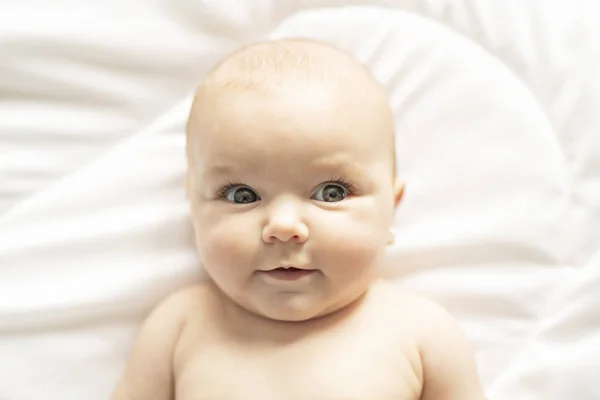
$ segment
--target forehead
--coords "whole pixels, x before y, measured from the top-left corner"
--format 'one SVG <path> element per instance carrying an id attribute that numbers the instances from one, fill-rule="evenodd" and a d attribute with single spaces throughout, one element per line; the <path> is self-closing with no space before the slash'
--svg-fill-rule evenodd
<path id="1" fill-rule="evenodd" d="M 190 144 L 203 164 L 256 162 L 256 158 L 273 160 L 303 162 L 319 162 L 324 165 L 370 162 L 374 159 L 386 158 L 393 144 L 391 128 L 387 120 L 386 111 L 377 99 L 350 93 L 343 88 L 324 85 L 305 85 L 291 85 L 270 92 L 256 91 L 221 93 L 217 96 L 210 96 L 195 106 L 196 122 L 192 128 Z"/>

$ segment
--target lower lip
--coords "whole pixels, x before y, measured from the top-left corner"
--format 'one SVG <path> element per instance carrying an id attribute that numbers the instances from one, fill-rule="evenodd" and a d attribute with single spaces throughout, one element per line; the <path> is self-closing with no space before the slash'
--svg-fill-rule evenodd
<path id="1" fill-rule="evenodd" d="M 317 271 L 315 270 L 291 269 L 278 268 L 273 270 L 267 271 L 263 271 L 262 273 L 276 280 L 285 281 L 295 281 L 307 276 L 311 275 Z"/>

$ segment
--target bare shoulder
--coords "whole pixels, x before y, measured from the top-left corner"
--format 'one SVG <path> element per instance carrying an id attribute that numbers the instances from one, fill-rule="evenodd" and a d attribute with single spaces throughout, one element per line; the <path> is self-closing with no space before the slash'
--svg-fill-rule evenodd
<path id="1" fill-rule="evenodd" d="M 185 318 L 190 310 L 194 309 L 201 305 L 202 299 L 208 295 L 209 289 L 207 284 L 198 284 L 182 288 L 175 292 L 169 295 L 156 307 L 154 312 L 163 313 L 167 314 L 175 318 Z"/>
<path id="2" fill-rule="evenodd" d="M 398 295 L 401 299 L 406 313 L 410 318 L 416 341 L 422 354 L 432 351 L 438 352 L 445 348 L 463 352 L 466 356 L 471 357 L 472 355 L 471 345 L 467 337 L 457 319 L 450 314 L 444 307 L 430 299 L 408 292 L 404 292 Z"/>
<path id="3" fill-rule="evenodd" d="M 379 288 L 389 307 L 393 307 L 395 311 L 386 313 L 394 316 L 392 320 L 395 325 L 401 327 L 404 332 L 410 332 L 418 351 L 421 372 L 423 378 L 421 399 L 452 400 L 483 400 L 485 396 L 479 378 L 473 350 L 470 342 L 457 320 L 442 306 L 431 300 L 403 289 L 399 285 L 387 284 Z"/>
<path id="4" fill-rule="evenodd" d="M 411 292 L 405 291 L 400 294 L 403 303 L 407 310 L 406 312 L 410 314 L 415 328 L 419 338 L 424 338 L 431 334 L 439 335 L 442 332 L 447 330 L 456 331 L 461 331 L 458 321 L 443 307 L 439 304 L 430 299 Z"/>
<path id="5" fill-rule="evenodd" d="M 440 306 L 434 302 L 407 289 L 398 284 L 384 281 L 380 281 L 373 285 L 371 291 L 373 292 L 372 296 L 375 300 L 378 306 L 388 308 L 392 312 L 390 322 L 399 323 L 405 326 L 409 325 L 419 330 L 427 325 L 450 317 L 448 313 Z"/>
<path id="6" fill-rule="evenodd" d="M 203 290 L 202 286 L 192 286 L 178 291 L 168 296 L 155 307 L 143 323 L 134 342 L 130 355 L 124 371 L 113 394 L 113 400 L 125 400 L 141 398 L 148 399 L 173 399 L 172 361 L 174 350 L 186 321 L 186 319 L 199 300 Z"/>
<path id="7" fill-rule="evenodd" d="M 384 282 L 377 284 L 378 297 L 382 303 L 394 311 L 392 321 L 405 326 L 410 326 L 417 339 L 421 340 L 430 335 L 440 335 L 444 331 L 448 330 L 453 331 L 460 330 L 459 324 L 446 309 L 428 298 L 419 295 L 393 283 Z"/>
<path id="8" fill-rule="evenodd" d="M 191 310 L 194 306 L 196 302 L 201 289 L 197 284 L 193 286 L 186 287 L 170 294 L 157 304 L 147 317 L 141 327 L 141 333 L 158 333 L 162 336 L 166 333 L 175 334 L 180 330 Z"/>

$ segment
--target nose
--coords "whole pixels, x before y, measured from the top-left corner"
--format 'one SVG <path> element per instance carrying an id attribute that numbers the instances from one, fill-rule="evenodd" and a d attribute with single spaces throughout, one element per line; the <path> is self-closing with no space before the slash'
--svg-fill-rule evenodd
<path id="1" fill-rule="evenodd" d="M 265 243 L 274 243 L 278 241 L 285 242 L 291 242 L 301 244 L 307 241 L 309 233 L 307 225 L 301 220 L 297 207 L 290 203 L 285 203 L 272 206 L 262 233 L 262 238 Z"/>

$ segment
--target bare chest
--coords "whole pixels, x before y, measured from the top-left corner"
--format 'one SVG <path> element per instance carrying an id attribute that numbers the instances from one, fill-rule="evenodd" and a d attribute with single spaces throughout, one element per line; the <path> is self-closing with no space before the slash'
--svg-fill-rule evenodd
<path id="1" fill-rule="evenodd" d="M 416 350 L 407 345 L 403 347 L 383 335 L 359 336 L 343 335 L 325 335 L 316 339 L 276 346 L 246 347 L 218 341 L 207 343 L 190 350 L 176 377 L 177 400 L 199 400 L 212 399 L 251 400 L 260 399 L 265 400 L 300 399 L 304 400 L 371 399 L 390 399 L 407 400 L 418 399 L 421 382 L 415 367 Z"/>

